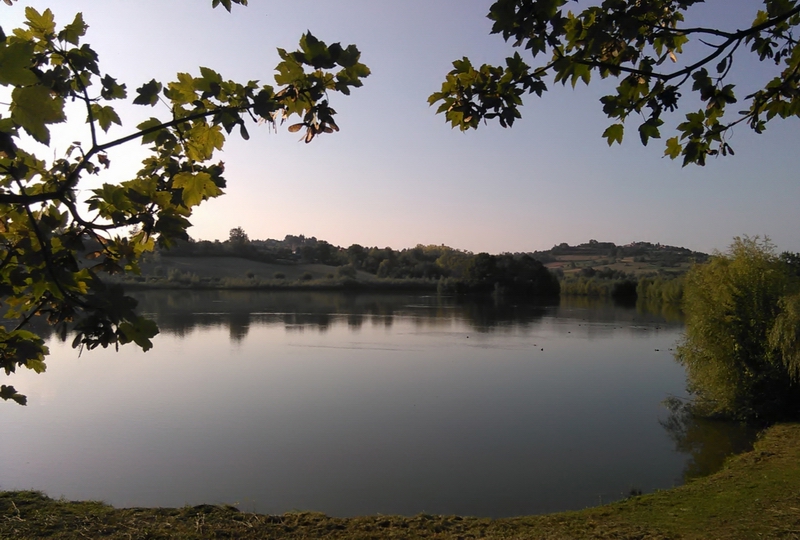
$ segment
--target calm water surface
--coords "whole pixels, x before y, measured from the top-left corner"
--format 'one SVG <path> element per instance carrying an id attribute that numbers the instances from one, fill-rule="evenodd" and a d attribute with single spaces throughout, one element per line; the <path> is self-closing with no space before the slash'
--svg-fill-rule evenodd
<path id="1" fill-rule="evenodd" d="M 682 331 L 681 321 L 605 303 L 565 302 L 555 306 L 406 295 L 379 296 L 318 293 L 141 292 L 141 309 L 156 318 L 162 330 L 149 353 L 134 350 L 78 352 L 53 339 L 47 374 L 18 373 L 8 381 L 29 396 L 29 407 L 0 404 L 0 489 L 40 489 L 55 497 L 102 500 L 117 506 L 176 506 L 223 502 L 269 514 L 308 509 L 336 515 L 425 513 L 504 516 L 576 509 L 621 498 L 633 488 L 648 492 L 682 483 L 686 471 L 697 465 L 697 445 L 676 445 L 681 428 L 664 429 L 669 416 L 661 401 L 671 395 L 684 396 L 684 373 L 670 353 Z"/>

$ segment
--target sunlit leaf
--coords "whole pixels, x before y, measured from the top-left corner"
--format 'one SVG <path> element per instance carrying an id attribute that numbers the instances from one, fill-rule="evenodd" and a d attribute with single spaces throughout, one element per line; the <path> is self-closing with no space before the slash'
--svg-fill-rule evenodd
<path id="1" fill-rule="evenodd" d="M 53 13 L 49 8 L 40 14 L 36 9 L 27 6 L 25 10 L 26 19 L 27 19 L 26 23 L 33 32 L 39 37 L 45 38 L 50 35 L 54 34 L 55 30 L 55 22 Z"/>
<path id="2" fill-rule="evenodd" d="M 195 206 L 206 199 L 216 197 L 222 194 L 222 190 L 215 184 L 208 173 L 178 173 L 173 180 L 173 187 L 177 189 L 182 189 L 182 198 L 184 203 L 187 207 L 191 207 Z"/>
<path id="3" fill-rule="evenodd" d="M 197 161 L 205 161 L 212 158 L 214 150 L 222 149 L 225 141 L 225 139 L 220 126 L 210 126 L 204 123 L 196 123 L 187 134 L 187 158 Z"/>
<path id="4" fill-rule="evenodd" d="M 669 156 L 673 160 L 680 156 L 682 151 L 682 146 L 679 141 L 678 136 L 667 139 L 666 145 L 665 156 Z"/>
<path id="5" fill-rule="evenodd" d="M 53 95 L 49 89 L 41 85 L 36 85 L 25 87 L 17 87 L 12 92 L 11 118 L 36 140 L 44 144 L 49 144 L 50 134 L 46 125 L 65 121 L 64 109 L 64 101 L 61 97 Z"/>

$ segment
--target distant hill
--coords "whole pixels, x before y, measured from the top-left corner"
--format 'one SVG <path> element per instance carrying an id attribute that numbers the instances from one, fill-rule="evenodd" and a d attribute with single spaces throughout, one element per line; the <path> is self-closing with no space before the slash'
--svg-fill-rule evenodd
<path id="1" fill-rule="evenodd" d="M 571 246 L 565 243 L 556 245 L 549 250 L 532 252 L 531 256 L 540 261 L 548 268 L 568 277 L 572 275 L 593 275 L 592 271 L 601 273 L 620 272 L 636 276 L 652 274 L 669 275 L 679 275 L 685 273 L 692 264 L 705 262 L 709 257 L 707 253 L 698 252 L 685 248 L 645 242 L 635 242 L 624 245 L 617 245 L 613 243 L 591 240 L 587 243 Z"/>
<path id="2" fill-rule="evenodd" d="M 311 237 L 289 235 L 283 240 L 249 240 L 245 232 L 238 227 L 227 242 L 184 241 L 171 250 L 159 250 L 142 258 L 141 275 L 116 278 L 127 283 L 158 287 L 243 288 L 288 288 L 298 287 L 341 288 L 390 288 L 413 287 L 451 292 L 471 292 L 502 291 L 515 294 L 547 296 L 557 295 L 560 287 L 563 294 L 600 295 L 634 295 L 637 284 L 643 280 L 668 279 L 682 275 L 692 264 L 706 261 L 709 255 L 684 248 L 643 242 L 618 246 L 613 243 L 591 240 L 587 243 L 574 246 L 562 243 L 549 250 L 524 253 L 478 254 L 441 245 L 432 245 L 396 250 L 391 248 L 365 247 L 355 244 L 345 248 Z"/>

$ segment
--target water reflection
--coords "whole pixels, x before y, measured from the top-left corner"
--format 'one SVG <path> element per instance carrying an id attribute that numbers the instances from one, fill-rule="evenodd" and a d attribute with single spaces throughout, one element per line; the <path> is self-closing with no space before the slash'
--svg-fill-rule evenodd
<path id="1" fill-rule="evenodd" d="M 250 326 L 250 316 L 247 312 L 235 311 L 230 313 L 229 313 L 227 318 L 230 331 L 230 338 L 232 342 L 240 342 L 247 336 Z"/>
<path id="2" fill-rule="evenodd" d="M 711 474 L 721 469 L 726 459 L 730 456 L 751 450 L 761 428 L 757 426 L 736 422 L 696 417 L 692 412 L 690 404 L 673 396 L 664 402 L 670 412 L 666 420 L 660 422 L 674 443 L 677 451 L 690 456 L 683 471 L 684 482 Z"/>
<path id="3" fill-rule="evenodd" d="M 102 499 L 119 506 L 175 506 L 204 503 L 242 503 L 244 509 L 278 514 L 294 509 L 323 511 L 333 515 L 442 513 L 499 517 L 579 508 L 624 497 L 632 486 L 647 492 L 680 484 L 682 472 L 705 462 L 712 446 L 681 416 L 668 417 L 662 403 L 666 395 L 682 393 L 686 378 L 669 351 L 679 336 L 682 322 L 655 312 L 593 300 L 567 298 L 552 304 L 437 296 L 209 291 L 149 291 L 137 293 L 141 310 L 155 317 L 162 330 L 152 351 L 145 354 L 132 347 L 85 352 L 80 358 L 67 344 L 49 342 L 53 352 L 47 374 L 15 373 L 29 397 L 30 407 L 5 408 L 0 416 L 0 454 L 11 457 L 0 464 L 0 483 L 6 489 L 33 488 L 74 499 Z"/>
<path id="4" fill-rule="evenodd" d="M 186 337 L 195 327 L 199 329 L 222 325 L 228 327 L 231 341 L 238 343 L 246 338 L 252 325 L 282 325 L 289 331 L 308 329 L 325 333 L 333 324 L 344 324 L 352 331 L 358 331 L 366 324 L 376 327 L 391 328 L 396 318 L 408 319 L 421 328 L 446 327 L 455 323 L 467 325 L 478 333 L 517 330 L 529 331 L 547 320 L 577 321 L 589 338 L 609 336 L 622 327 L 636 332 L 681 327 L 681 318 L 667 317 L 639 305 L 636 310 L 597 299 L 567 298 L 548 303 L 481 297 L 424 296 L 400 294 L 365 294 L 318 292 L 148 291 L 136 293 L 140 310 L 156 318 L 162 332 Z"/>
<path id="5" fill-rule="evenodd" d="M 187 291 L 143 291 L 137 294 L 142 311 L 155 315 L 163 332 L 183 337 L 198 329 L 227 326 L 231 342 L 240 343 L 246 339 L 252 327 L 262 325 L 280 325 L 289 333 L 313 332 L 323 334 L 336 324 L 346 325 L 350 332 L 359 332 L 364 325 L 389 330 L 397 319 L 410 320 L 418 328 L 448 327 L 454 320 L 465 324 L 479 334 L 513 329 L 529 331 L 547 320 L 557 322 L 548 329 L 563 334 L 572 334 L 576 322 L 587 339 L 610 338 L 622 329 L 630 331 L 632 335 L 682 327 L 683 315 L 675 305 L 644 301 L 627 304 L 586 297 L 567 297 L 554 302 L 517 301 L 494 297 L 460 297 L 433 295 L 331 293 L 327 292 L 285 292 Z M 683 473 L 684 482 L 719 470 L 727 456 L 749 450 L 758 430 L 742 424 L 697 418 L 692 415 L 679 399 L 666 401 L 670 413 L 666 420 L 659 421 L 675 445 L 676 451 L 690 456 Z"/>
<path id="6" fill-rule="evenodd" d="M 679 305 L 674 303 L 666 303 L 649 299 L 639 299 L 635 304 L 636 309 L 640 314 L 657 315 L 667 320 L 665 321 L 682 323 L 684 319 L 684 315 Z"/>

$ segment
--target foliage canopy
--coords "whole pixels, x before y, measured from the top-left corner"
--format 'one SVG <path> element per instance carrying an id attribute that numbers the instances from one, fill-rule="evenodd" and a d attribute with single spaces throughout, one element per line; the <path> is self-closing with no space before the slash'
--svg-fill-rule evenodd
<path id="1" fill-rule="evenodd" d="M 665 154 L 673 159 L 682 157 L 684 164 L 704 165 L 708 156 L 734 154 L 728 140 L 733 127 L 742 123 L 760 134 L 772 118 L 800 117 L 800 46 L 793 32 L 800 23 L 800 6 L 796 0 L 763 0 L 750 27 L 739 30 L 684 25 L 686 11 L 705 0 L 606 0 L 572 12 L 578 0 L 498 0 L 493 3 L 487 16 L 493 22 L 492 33 L 501 34 L 506 41 L 529 51 L 534 59 L 545 58 L 537 67 L 530 67 L 518 52 L 505 60 L 505 66 L 483 65 L 475 68 L 467 57 L 455 62 L 440 90 L 428 98 L 453 126 L 464 130 L 477 128 L 482 120 L 496 119 L 504 127 L 510 127 L 520 115 L 523 94 L 542 96 L 547 89 L 546 79 L 574 86 L 580 81 L 588 85 L 593 77 L 618 79 L 616 90 L 601 99 L 603 111 L 614 122 L 602 133 L 609 145 L 622 142 L 627 119 L 638 123 L 638 134 L 642 144 L 660 138 L 666 115 L 678 108 L 684 93 L 696 95 L 703 106 L 685 114 L 685 119 L 676 126 L 678 135 L 667 139 Z M 730 80 L 735 72 L 736 53 L 746 49 L 760 60 L 776 65 L 776 75 L 758 83 L 761 88 L 745 96 L 736 113 L 729 109 L 741 99 Z M 706 47 L 698 57 L 682 52 L 693 40 Z M 723 1 L 716 9 L 726 9 Z"/>
<path id="2" fill-rule="evenodd" d="M 206 200 L 220 196 L 225 186 L 224 164 L 212 160 L 234 130 L 248 140 L 248 122 L 264 122 L 273 126 L 295 115 L 301 120 L 288 128 L 290 132 L 304 130 L 304 141 L 339 130 L 328 97 L 331 92 L 351 93 L 370 74 L 355 46 L 327 45 L 306 32 L 297 51 L 278 50 L 281 60 L 276 69 L 276 88 L 253 81 L 243 83 L 227 80 L 211 68 L 200 67 L 197 75 L 178 73 L 175 81 L 164 84 L 152 79 L 129 94 L 126 85 L 101 70 L 97 53 L 83 41 L 88 26 L 79 12 L 67 26 L 57 27 L 54 14 L 48 9 L 41 13 L 28 6 L 25 25 L 8 34 L 0 27 L 0 83 L 8 97 L 7 112 L 0 112 L 0 303 L 8 324 L 0 325 L 0 367 L 7 375 L 22 367 L 44 372 L 47 348 L 41 338 L 26 328 L 36 315 L 46 319 L 65 340 L 69 328 L 76 334 L 72 345 L 89 349 L 133 342 L 147 351 L 157 330 L 156 324 L 135 313 L 136 302 L 117 287 L 103 284 L 102 273 L 137 272 L 139 256 L 158 245 L 169 246 L 186 235 L 193 209 Z M 81 181 L 88 176 L 103 174 L 110 166 L 107 150 L 137 140 L 148 147 L 149 154 L 131 179 L 117 184 L 105 183 L 81 199 Z M 77 132 L 85 118 L 90 136 L 90 144 L 73 143 L 63 156 L 47 161 L 30 149 L 50 144 L 50 126 L 68 121 L 66 103 L 79 103 L 85 117 L 71 119 Z M 103 137 L 112 124 L 123 125 L 113 104 L 122 100 L 164 111 L 139 124 L 129 135 L 107 141 Z M 24 404 L 26 399 L 11 386 L 1 385 L 0 397 Z M 212 7 L 221 4 L 230 12 L 232 2 L 246 6 L 246 0 L 212 0 Z"/>
<path id="3" fill-rule="evenodd" d="M 677 358 L 686 367 L 690 390 L 698 397 L 697 404 L 703 413 L 724 415 L 745 419 L 771 419 L 783 417 L 796 417 L 800 412 L 800 358 L 798 354 L 798 332 L 800 328 L 800 288 L 794 266 L 784 257 L 777 256 L 771 242 L 757 238 L 736 238 L 728 253 L 714 255 L 708 263 L 694 267 L 686 276 L 684 294 L 686 334 L 677 351 Z"/>

